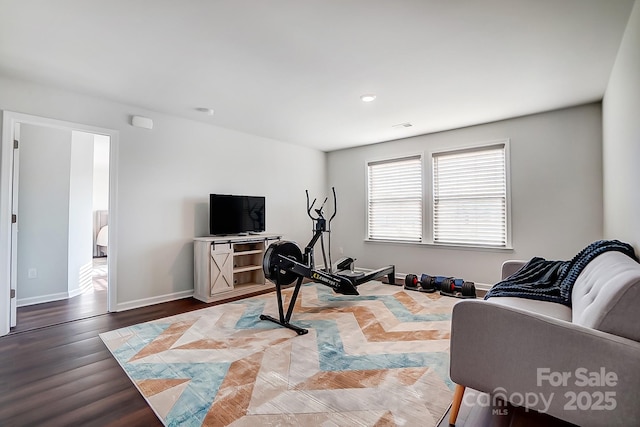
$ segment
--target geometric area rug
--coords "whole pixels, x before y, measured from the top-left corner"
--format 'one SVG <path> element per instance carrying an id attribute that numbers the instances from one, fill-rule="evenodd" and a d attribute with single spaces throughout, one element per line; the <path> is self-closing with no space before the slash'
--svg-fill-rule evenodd
<path id="1" fill-rule="evenodd" d="M 181 314 L 100 334 L 105 344 L 162 422 L 167 426 L 432 426 L 437 424 L 451 402 L 453 385 L 448 375 L 450 318 L 456 299 L 412 291 L 373 281 L 358 287 L 359 296 L 337 295 L 327 286 L 311 283 L 302 286 L 291 320 L 293 324 L 309 329 L 309 334 L 299 336 L 293 331 L 259 319 L 261 313 L 277 316 L 278 311 L 275 293 L 271 293 Z M 286 302 L 290 299 L 292 288 L 282 290 Z"/>

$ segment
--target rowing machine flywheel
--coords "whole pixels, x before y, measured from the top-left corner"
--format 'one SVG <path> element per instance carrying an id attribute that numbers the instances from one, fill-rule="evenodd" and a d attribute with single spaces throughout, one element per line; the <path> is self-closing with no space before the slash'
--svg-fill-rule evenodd
<path id="1" fill-rule="evenodd" d="M 275 283 L 276 281 L 280 285 L 287 285 L 292 283 L 300 276 L 292 272 L 281 268 L 283 262 L 282 257 L 301 263 L 303 262 L 302 252 L 296 243 L 291 241 L 281 241 L 271 244 L 265 253 L 263 260 L 263 270 L 265 277 Z"/>

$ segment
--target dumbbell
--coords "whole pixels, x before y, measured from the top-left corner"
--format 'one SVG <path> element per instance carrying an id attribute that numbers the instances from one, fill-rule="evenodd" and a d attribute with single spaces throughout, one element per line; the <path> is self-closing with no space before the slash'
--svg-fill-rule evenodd
<path id="1" fill-rule="evenodd" d="M 474 282 L 467 282 L 462 279 L 446 278 L 440 283 L 439 288 L 442 293 L 452 295 L 461 294 L 462 297 L 476 297 L 476 292 Z"/>
<path id="2" fill-rule="evenodd" d="M 420 280 L 416 275 L 412 274 L 407 274 L 405 277 L 405 288 L 416 290 L 423 292 L 431 293 L 436 291 L 434 277 L 422 273 Z"/>
<path id="3" fill-rule="evenodd" d="M 476 294 L 475 290 L 475 286 L 473 282 L 467 282 L 462 279 L 456 279 L 451 277 L 441 276 L 431 276 L 423 273 L 418 281 L 417 275 L 409 274 L 405 278 L 405 287 L 415 290 L 420 285 L 419 291 L 430 293 L 438 290 L 443 294 L 449 296 L 457 296 L 458 294 L 466 298 L 475 298 Z"/>

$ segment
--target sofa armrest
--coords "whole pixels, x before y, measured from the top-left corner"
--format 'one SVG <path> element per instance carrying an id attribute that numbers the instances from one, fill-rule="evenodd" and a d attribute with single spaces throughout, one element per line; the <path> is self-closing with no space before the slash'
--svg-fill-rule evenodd
<path id="1" fill-rule="evenodd" d="M 501 271 L 501 280 L 503 280 L 511 275 L 517 271 L 525 265 L 529 261 L 517 260 L 507 260 L 502 264 Z"/>
<path id="2" fill-rule="evenodd" d="M 539 314 L 486 301 L 466 300 L 455 305 L 453 311 L 450 356 L 450 376 L 455 383 L 495 395 L 500 395 L 513 404 L 544 412 L 582 426 L 599 425 L 640 425 L 640 408 L 636 396 L 640 388 L 640 343 L 634 341 Z"/>

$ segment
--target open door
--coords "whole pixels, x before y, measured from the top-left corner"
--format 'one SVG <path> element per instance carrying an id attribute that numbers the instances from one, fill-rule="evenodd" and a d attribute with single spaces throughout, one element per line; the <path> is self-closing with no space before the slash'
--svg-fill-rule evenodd
<path id="1" fill-rule="evenodd" d="M 50 266 L 57 263 L 49 262 L 55 249 L 41 250 L 42 242 L 25 244 L 24 239 L 30 234 L 48 234 L 50 243 L 52 234 L 67 234 L 68 242 L 76 241 L 79 227 L 78 217 L 71 214 L 79 209 L 77 199 L 67 197 L 67 231 L 61 227 L 41 223 L 33 220 L 33 212 L 52 210 L 52 204 L 27 209 L 36 197 L 46 198 L 50 195 L 46 190 L 28 193 L 27 188 L 45 187 L 58 173 L 36 173 L 41 184 L 34 184 L 34 175 L 26 174 L 30 170 L 48 169 L 56 152 L 52 150 L 48 158 L 40 152 L 51 147 L 30 145 L 35 128 L 43 130 L 50 129 L 51 134 L 67 133 L 74 136 L 70 148 L 71 164 L 66 191 L 70 194 L 82 194 L 83 213 L 87 209 L 92 219 L 91 189 L 87 188 L 87 168 L 78 169 L 77 159 L 93 158 L 93 148 L 88 152 L 82 142 L 88 137 L 94 142 L 99 137 L 107 141 L 107 193 L 109 217 L 108 238 L 109 246 L 107 290 L 107 311 L 112 311 L 115 306 L 116 256 L 117 243 L 115 238 L 117 223 L 115 214 L 117 185 L 116 175 L 117 131 L 5 111 L 3 115 L 2 149 L 0 173 L 0 336 L 10 332 L 10 328 L 16 326 L 18 305 L 29 305 L 64 298 L 65 291 L 69 297 L 83 294 L 83 287 L 71 288 L 76 284 L 85 284 L 91 281 L 89 268 L 93 257 L 92 247 L 95 236 L 91 237 L 93 226 L 87 233 L 90 239 L 88 261 L 77 256 L 80 246 L 68 243 L 68 259 L 56 262 L 67 270 L 65 279 L 54 279 L 55 284 L 65 282 L 66 288 L 56 297 L 52 291 L 40 299 L 25 292 L 26 287 L 21 285 L 26 277 L 32 284 L 46 275 L 53 276 Z M 30 258 L 24 256 L 24 247 L 29 247 L 29 255 L 37 254 L 37 262 L 25 267 L 24 260 Z M 40 167 L 33 167 L 34 153 L 38 153 Z M 81 264 L 72 262 L 82 260 Z M 39 228 L 35 231 L 34 224 Z"/>
<path id="2" fill-rule="evenodd" d="M 13 151 L 12 164 L 13 168 L 11 200 L 11 210 L 12 214 L 11 225 L 11 254 L 17 254 L 18 228 L 18 199 L 19 173 L 19 151 L 20 129 L 20 124 L 16 123 L 13 130 Z M 15 327 L 17 320 L 17 277 L 15 273 L 17 270 L 17 256 L 11 256 L 11 265 L 10 269 L 11 273 L 10 292 L 10 327 Z"/>

